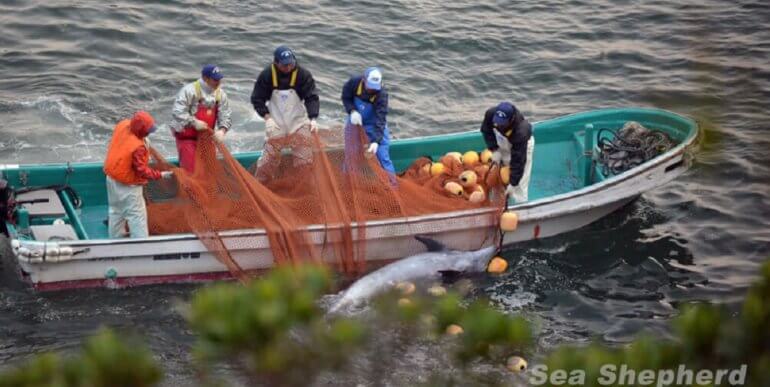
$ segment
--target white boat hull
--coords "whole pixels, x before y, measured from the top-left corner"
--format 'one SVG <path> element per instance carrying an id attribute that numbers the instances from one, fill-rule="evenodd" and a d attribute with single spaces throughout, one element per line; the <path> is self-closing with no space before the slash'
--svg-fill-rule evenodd
<path id="1" fill-rule="evenodd" d="M 87 240 L 60 242 L 13 241 L 13 250 L 23 275 L 35 288 L 43 290 L 82 287 L 107 286 L 126 286 L 155 283 L 180 282 L 226 278 L 230 276 L 225 266 L 217 260 L 193 234 L 158 236 L 141 239 Z M 666 183 L 682 173 L 689 167 L 689 157 L 685 152 L 687 144 L 681 144 L 677 149 L 625 173 L 576 191 L 512 206 L 519 216 L 519 228 L 514 232 L 506 233 L 504 239 L 506 245 L 528 240 L 552 236 L 582 227 L 620 208 L 646 191 Z M 456 249 L 473 249 L 494 243 L 491 228 L 496 227 L 495 218 L 489 214 L 495 209 L 481 209 L 367 223 L 366 240 L 366 259 L 372 266 L 421 252 L 425 248 L 412 237 L 430 230 L 433 237 Z M 221 235 L 232 256 L 245 271 L 269 270 L 274 264 L 268 240 L 264 230 L 223 231 Z M 311 237 L 323 252 L 324 258 L 332 261 L 331 246 L 323 247 L 325 233 L 320 226 L 311 226 Z M 56 252 L 50 255 L 43 252 Z"/>

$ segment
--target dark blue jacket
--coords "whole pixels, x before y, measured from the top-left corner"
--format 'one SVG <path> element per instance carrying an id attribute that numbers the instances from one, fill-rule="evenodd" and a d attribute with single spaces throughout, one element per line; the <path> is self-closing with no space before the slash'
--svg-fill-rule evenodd
<path id="1" fill-rule="evenodd" d="M 504 137 L 511 143 L 510 176 L 510 185 L 517 186 L 523 174 L 527 159 L 527 144 L 532 134 L 532 126 L 523 116 L 520 112 L 516 109 L 510 133 Z M 497 108 L 496 105 L 486 111 L 481 127 L 481 131 L 488 149 L 494 151 L 498 149 L 497 142 L 492 121 Z"/>
<path id="2" fill-rule="evenodd" d="M 374 110 L 376 118 L 373 130 L 374 134 L 374 142 L 380 143 L 383 137 L 387 121 L 388 107 L 388 95 L 385 86 L 375 95 L 374 103 Z M 347 81 L 343 87 L 341 98 L 345 109 L 348 114 L 355 109 L 354 99 L 357 95 L 359 84 L 363 81 L 363 76 L 353 76 Z M 370 97 L 362 86 L 362 94 L 359 98 L 366 100 Z"/>

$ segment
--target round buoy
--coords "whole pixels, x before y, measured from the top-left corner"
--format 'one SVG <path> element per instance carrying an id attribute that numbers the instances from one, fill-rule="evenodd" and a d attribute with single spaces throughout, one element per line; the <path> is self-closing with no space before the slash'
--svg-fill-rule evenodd
<path id="1" fill-rule="evenodd" d="M 462 163 L 462 154 L 459 152 L 449 152 L 445 154 L 445 156 L 449 156 L 455 159 L 459 162 Z"/>
<path id="2" fill-rule="evenodd" d="M 528 365 L 526 360 L 521 357 L 517 356 L 511 356 L 507 361 L 507 367 L 511 372 L 518 373 L 526 371 Z"/>
<path id="3" fill-rule="evenodd" d="M 410 306 L 412 303 L 410 299 L 406 298 L 400 298 L 398 301 L 398 305 L 399 307 L 403 307 Z"/>
<path id="4" fill-rule="evenodd" d="M 409 282 L 400 282 L 396 284 L 395 288 L 400 291 L 402 295 L 407 296 L 415 292 L 416 287 L 413 283 Z"/>
<path id="5" fill-rule="evenodd" d="M 445 295 L 447 292 L 445 288 L 443 286 L 439 285 L 434 285 L 427 289 L 428 293 L 434 296 L 439 297 Z"/>
<path id="6" fill-rule="evenodd" d="M 462 327 L 458 325 L 454 324 L 450 324 L 452 325 L 447 326 L 446 330 L 445 330 L 448 335 L 458 335 L 463 333 L 464 331 Z"/>
<path id="7" fill-rule="evenodd" d="M 437 176 L 443 173 L 445 169 L 445 168 L 444 164 L 440 163 L 433 163 L 430 167 L 430 175 L 433 176 Z"/>
<path id="8" fill-rule="evenodd" d="M 492 259 L 489 263 L 486 270 L 490 273 L 497 274 L 505 272 L 507 268 L 508 264 L 506 260 L 498 256 Z"/>
<path id="9" fill-rule="evenodd" d="M 467 187 L 469 187 L 475 185 L 477 181 L 477 175 L 474 171 L 470 170 L 469 170 L 462 172 L 459 177 L 462 186 Z"/>
<path id="10" fill-rule="evenodd" d="M 479 155 L 477 152 L 473 151 L 466 151 L 462 156 L 462 162 L 464 166 L 469 168 L 472 167 L 479 162 Z"/>
<path id="11" fill-rule="evenodd" d="M 480 161 L 485 164 L 489 163 L 491 161 L 492 155 L 492 151 L 488 150 L 490 149 L 486 149 L 480 153 Z"/>
<path id="12" fill-rule="evenodd" d="M 515 212 L 511 211 L 506 211 L 501 215 L 500 222 L 500 229 L 503 231 L 508 232 L 516 230 L 518 223 L 518 216 Z"/>
<path id="13" fill-rule="evenodd" d="M 482 186 L 476 185 L 474 188 L 473 192 L 469 195 L 468 200 L 473 203 L 480 203 L 486 200 L 486 194 Z"/>
<path id="14" fill-rule="evenodd" d="M 463 196 L 464 192 L 463 187 L 459 184 L 455 182 L 451 181 L 446 183 L 444 187 L 446 191 L 456 196 Z"/>
<path id="15" fill-rule="evenodd" d="M 503 166 L 500 170 L 500 177 L 503 184 L 505 185 L 509 184 L 510 180 L 510 167 L 506 166 Z"/>

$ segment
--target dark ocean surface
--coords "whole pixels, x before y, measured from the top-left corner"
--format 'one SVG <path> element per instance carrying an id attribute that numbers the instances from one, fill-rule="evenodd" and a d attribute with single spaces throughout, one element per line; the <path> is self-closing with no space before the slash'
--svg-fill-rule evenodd
<path id="1" fill-rule="evenodd" d="M 95 1 L 0 1 L 0 164 L 102 160 L 113 124 L 140 108 L 150 111 L 162 125 L 151 141 L 170 156 L 175 151 L 168 127 L 173 97 L 182 85 L 197 77 L 203 63 L 218 63 L 226 75 L 224 86 L 234 108 L 234 125 L 226 143 L 235 152 L 261 148 L 264 126 L 248 102 L 256 74 L 272 59 L 272 50 L 281 43 L 294 47 L 301 64 L 311 70 L 321 91 L 321 125 L 336 123 L 344 119 L 339 94 L 346 78 L 370 65 L 381 65 L 391 97 L 390 128 L 396 139 L 477 129 L 485 109 L 502 100 L 512 100 L 532 122 L 596 108 L 629 106 L 662 107 L 697 119 L 706 130 L 692 170 L 677 180 L 643 195 L 638 201 L 585 228 L 553 238 L 519 245 L 506 256 L 520 264 L 504 276 L 475 279 L 476 295 L 487 295 L 496 307 L 509 313 L 524 313 L 539 325 L 538 348 L 543 351 L 559 343 L 581 343 L 596 338 L 612 343 L 626 342 L 642 331 L 668 336 L 667 324 L 685 301 L 715 302 L 736 309 L 761 264 L 770 254 L 770 46 L 770 5 L 765 1 L 498 1 L 319 1 L 267 2 L 257 5 L 235 0 L 122 2 L 118 5 Z M 71 350 L 102 325 L 131 329 L 142 334 L 165 368 L 169 385 L 189 384 L 195 377 L 188 364 L 193 337 L 173 305 L 188 298 L 197 285 L 171 285 L 119 290 L 99 289 L 37 294 L 18 284 L 7 258 L 0 267 L 0 369 L 19 363 L 30 355 L 51 350 Z M 424 371 L 431 362 L 418 354 L 398 360 L 394 376 Z"/>

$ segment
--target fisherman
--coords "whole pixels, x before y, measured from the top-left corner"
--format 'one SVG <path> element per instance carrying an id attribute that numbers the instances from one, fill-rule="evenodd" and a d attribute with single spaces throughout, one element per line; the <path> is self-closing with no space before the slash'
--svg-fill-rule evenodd
<path id="1" fill-rule="evenodd" d="M 531 125 L 514 105 L 509 102 L 502 102 L 496 106 L 489 108 L 486 112 L 481 126 L 481 130 L 488 149 L 493 152 L 491 161 L 510 167 L 509 183 L 506 189 L 506 195 L 513 198 L 518 203 L 528 201 L 528 187 L 531 175 L 533 151 L 535 144 Z"/>
<path id="2" fill-rule="evenodd" d="M 275 49 L 273 62 L 260 73 L 255 83 L 251 97 L 251 102 L 257 114 L 265 120 L 265 150 L 259 161 L 258 166 L 266 165 L 272 162 L 273 158 L 278 155 L 279 150 L 271 148 L 270 140 L 293 135 L 309 138 L 310 133 L 314 133 L 318 131 L 317 118 L 319 114 L 319 95 L 311 72 L 298 64 L 295 54 L 289 47 L 282 45 Z M 292 149 L 296 160 L 312 158 L 312 150 L 307 146 L 306 149 Z M 297 137 L 297 141 L 291 141 L 295 145 L 300 144 L 302 139 Z"/>
<path id="3" fill-rule="evenodd" d="M 148 236 L 147 212 L 143 195 L 143 186 L 150 180 L 167 179 L 172 177 L 172 171 L 159 171 L 148 166 L 149 158 L 149 143 L 147 136 L 156 130 L 154 120 L 150 114 L 140 110 L 130 119 L 122 120 L 115 126 L 108 149 L 103 169 L 106 176 L 106 182 L 109 211 L 109 217 L 108 221 L 110 238 L 117 238 L 124 237 L 126 222 L 132 238 L 140 238 Z"/>
<path id="4" fill-rule="evenodd" d="M 227 95 L 221 87 L 221 82 L 224 76 L 219 67 L 209 64 L 202 67 L 201 78 L 184 86 L 179 92 L 174 103 L 172 115 L 174 121 L 172 128 L 176 143 L 179 156 L 179 166 L 192 174 L 195 168 L 195 158 L 197 143 L 200 133 L 207 131 L 213 131 L 213 137 L 215 141 L 222 142 L 231 125 L 231 109 Z"/>
<path id="5" fill-rule="evenodd" d="M 375 154 L 381 166 L 392 175 L 396 173 L 389 154 L 390 134 L 387 124 L 388 102 L 388 94 L 382 83 L 382 71 L 376 67 L 368 67 L 363 74 L 351 77 L 343 87 L 341 99 L 348 116 L 345 132 L 346 150 L 356 149 L 355 145 L 359 143 L 359 136 L 358 127 L 363 127 L 368 141 L 364 148 L 368 158 Z M 346 158 L 350 158 L 348 151 L 346 151 Z"/>

